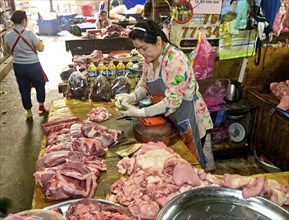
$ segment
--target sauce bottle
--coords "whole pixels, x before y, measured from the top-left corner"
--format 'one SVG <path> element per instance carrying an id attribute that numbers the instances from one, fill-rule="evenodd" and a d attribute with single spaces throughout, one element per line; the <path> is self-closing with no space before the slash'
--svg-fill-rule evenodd
<path id="1" fill-rule="evenodd" d="M 125 75 L 125 66 L 122 61 L 123 60 L 119 60 L 119 62 L 116 68 L 117 76 L 121 76 Z"/>
<path id="2" fill-rule="evenodd" d="M 106 72 L 106 67 L 103 62 L 104 61 L 100 61 L 98 65 L 98 75 L 101 75 L 106 76 L 107 75 Z"/>

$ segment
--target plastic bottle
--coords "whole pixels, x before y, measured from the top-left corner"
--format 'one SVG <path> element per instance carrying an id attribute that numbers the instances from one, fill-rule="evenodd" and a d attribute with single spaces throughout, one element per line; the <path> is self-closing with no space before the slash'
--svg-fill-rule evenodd
<path id="1" fill-rule="evenodd" d="M 134 72 L 131 70 L 133 66 L 133 64 L 132 60 L 128 60 L 130 61 L 126 64 L 126 76 L 130 79 L 130 83 L 131 89 L 134 89 L 136 85 L 136 81 Z"/>
<path id="2" fill-rule="evenodd" d="M 132 60 L 129 60 L 128 64 L 127 62 L 125 69 L 126 67 L 125 73 L 126 71 L 126 75 L 132 75 L 133 73 L 134 72 L 130 69 L 133 67 L 133 63 Z"/>
<path id="3" fill-rule="evenodd" d="M 103 62 L 104 61 L 100 61 L 98 65 L 98 75 L 101 75 L 106 76 L 107 75 L 106 72 L 106 67 Z"/>
<path id="4" fill-rule="evenodd" d="M 116 67 L 113 62 L 114 61 L 110 61 L 107 68 L 107 77 L 109 82 L 112 83 L 113 79 L 114 80 L 116 76 Z"/>
<path id="5" fill-rule="evenodd" d="M 108 77 L 115 77 L 116 73 L 116 67 L 113 62 L 114 61 L 110 61 L 108 67 L 107 66 L 108 73 Z"/>
<path id="6" fill-rule="evenodd" d="M 116 68 L 117 74 L 117 76 L 121 76 L 125 75 L 125 66 L 122 61 L 123 60 L 119 60 L 119 62 Z"/>
<path id="7" fill-rule="evenodd" d="M 90 62 L 90 66 L 89 64 L 87 71 L 88 71 L 88 78 L 91 78 L 96 76 L 97 74 L 97 68 L 94 63 L 95 62 Z"/>

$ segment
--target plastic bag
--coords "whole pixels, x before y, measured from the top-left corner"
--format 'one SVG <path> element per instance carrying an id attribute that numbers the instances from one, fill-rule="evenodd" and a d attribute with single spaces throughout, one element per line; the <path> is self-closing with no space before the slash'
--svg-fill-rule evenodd
<path id="1" fill-rule="evenodd" d="M 69 99 L 73 99 L 84 100 L 82 101 L 88 100 L 90 91 L 89 92 L 89 88 L 86 77 L 79 71 L 79 68 L 77 68 L 77 71 L 73 72 L 70 76 L 68 80 L 68 85 L 66 93 L 66 98 Z"/>
<path id="2" fill-rule="evenodd" d="M 286 12 L 284 16 L 285 16 L 285 18 L 283 22 L 283 25 L 282 32 L 289 32 L 289 4 L 287 4 Z"/>
<path id="3" fill-rule="evenodd" d="M 128 77 L 124 76 L 117 76 L 113 81 L 111 86 L 112 98 L 114 98 L 117 94 L 126 93 L 130 93 L 130 81 Z"/>
<path id="4" fill-rule="evenodd" d="M 224 98 L 227 94 L 228 90 L 230 87 L 230 80 L 226 79 L 222 80 L 217 80 L 213 83 L 209 85 L 208 86 L 205 92 L 202 96 L 207 106 L 209 107 L 221 104 L 224 104 Z"/>
<path id="5" fill-rule="evenodd" d="M 217 55 L 217 51 L 213 48 L 207 40 L 206 35 L 204 31 L 201 31 L 199 37 L 199 41 L 195 49 L 191 52 L 190 57 L 192 61 L 193 65 L 193 67 L 196 77 L 197 80 L 204 80 L 208 78 L 213 76 L 213 71 Z"/>
<path id="6" fill-rule="evenodd" d="M 90 99 L 95 102 L 100 101 L 111 101 L 111 88 L 109 83 L 107 79 L 102 75 L 100 75 L 96 77 L 93 83 L 92 90 L 90 95 Z"/>
<path id="7" fill-rule="evenodd" d="M 281 31 L 282 31 L 283 25 L 284 19 L 285 21 L 286 8 L 284 3 L 282 3 L 280 8 L 279 9 L 275 18 L 274 21 L 272 28 L 272 30 L 274 34 L 274 35 L 279 36 Z"/>

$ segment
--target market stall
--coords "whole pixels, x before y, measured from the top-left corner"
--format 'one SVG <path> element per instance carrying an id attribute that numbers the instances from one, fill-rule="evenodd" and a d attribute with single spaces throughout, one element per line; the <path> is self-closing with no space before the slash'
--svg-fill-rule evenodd
<path id="1" fill-rule="evenodd" d="M 259 174 L 245 177 L 236 174 L 214 175 L 205 172 L 191 152 L 177 135 L 173 134 L 173 144 L 167 144 L 169 149 L 172 149 L 179 161 L 186 161 L 178 168 L 179 173 L 185 168 L 199 175 L 198 184 L 194 185 L 188 180 L 193 175 L 186 175 L 185 185 L 174 183 L 165 187 L 161 190 L 168 190 L 172 185 L 175 191 L 169 194 L 168 198 L 158 197 L 159 201 L 145 201 L 157 204 L 158 209 L 162 207 L 175 196 L 190 189 L 209 186 L 223 186 L 251 193 L 247 198 L 252 198 L 258 195 L 270 200 L 289 211 L 288 188 L 289 180 L 287 147 L 288 143 L 288 109 L 282 110 L 278 108 L 278 99 L 271 94 L 264 94 L 257 88 L 249 88 L 241 98 L 241 91 L 245 92 L 244 85 L 257 75 L 265 78 L 273 72 L 271 67 L 267 70 L 259 70 L 248 62 L 255 63 L 260 61 L 261 48 L 257 53 L 254 46 L 255 37 L 253 32 L 261 30 L 254 27 L 246 28 L 247 20 L 242 17 L 243 13 L 240 8 L 245 1 L 239 1 L 238 13 L 230 11 L 239 22 L 239 29 L 235 29 L 235 24 L 226 17 L 229 5 L 232 1 L 212 1 L 207 1 L 203 4 L 182 0 L 180 1 L 153 1 L 154 11 L 154 17 L 156 21 L 163 20 L 163 17 L 172 16 L 170 20 L 170 41 L 185 52 L 192 52 L 189 57 L 193 66 L 196 77 L 203 92 L 210 83 L 221 78 L 231 78 L 230 82 L 236 82 L 233 87 L 233 92 L 238 86 L 238 98 L 224 102 L 222 107 L 218 106 L 211 106 L 222 119 L 216 127 L 225 122 L 233 122 L 226 131 L 225 145 L 218 149 L 217 146 L 224 143 L 214 143 L 215 159 L 220 155 L 222 159 L 229 155 L 230 150 L 234 158 L 241 154 L 247 158 L 251 150 L 258 150 L 268 159 L 268 163 L 273 163 L 285 172 Z M 65 119 L 76 119 L 77 124 L 86 120 L 92 109 L 97 108 L 104 108 L 111 114 L 111 118 L 98 124 L 108 129 L 114 129 L 121 132 L 122 138 L 109 145 L 101 159 L 105 164 L 105 169 L 96 171 L 99 175 L 93 185 L 95 192 L 93 190 L 83 196 L 75 196 L 71 190 L 77 189 L 68 184 L 70 179 L 75 173 L 70 174 L 62 186 L 68 186 L 71 194 L 56 191 L 52 196 L 48 197 L 44 188 L 51 183 L 39 184 L 42 180 L 35 178 L 35 186 L 32 204 L 32 209 L 43 209 L 76 198 L 90 197 L 96 199 L 109 199 L 114 184 L 123 177 L 128 177 L 129 173 L 120 173 L 118 163 L 123 160 L 120 151 L 133 149 L 140 141 L 135 132 L 142 133 L 143 127 L 136 118 L 124 117 L 115 105 L 114 99 L 100 102 L 92 101 L 87 94 L 78 101 L 69 95 L 65 98 L 53 100 L 50 107 L 48 123 Z M 66 51 L 70 51 L 73 56 L 96 55 L 81 60 L 82 73 L 74 64 L 73 71 L 79 72 L 83 78 L 87 78 L 86 92 L 91 89 L 93 80 L 99 75 L 111 81 L 109 64 L 114 63 L 122 64 L 123 68 L 112 67 L 114 71 L 124 71 L 131 70 L 122 63 L 125 57 L 127 62 L 139 62 L 138 58 L 132 61 L 125 55 L 130 54 L 134 46 L 128 37 L 119 35 L 112 37 L 93 37 L 85 37 L 73 36 L 65 40 Z M 210 65 L 202 66 L 201 52 L 196 49 L 204 48 L 203 41 L 209 49 L 203 53 L 210 53 L 208 60 Z M 42 142 L 37 169 L 44 164 L 39 163 L 46 151 L 48 135 L 45 135 Z M 286 67 L 275 68 L 280 72 L 284 70 L 283 78 L 278 81 L 286 81 L 289 90 L 289 82 L 286 74 L 287 64 Z M 67 90 L 67 79 L 59 84 L 59 92 L 65 94 Z M 123 27 L 136 24 L 125 20 L 112 23 Z M 117 202 L 124 206 L 132 205 L 123 198 L 118 198 Z M 39 171 L 47 172 L 54 175 L 57 168 L 51 167 Z M 151 175 L 149 181 L 164 183 L 163 179 L 159 179 Z M 248 67 L 255 73 L 253 77 L 246 75 Z M 120 57 L 116 60 L 105 59 L 114 54 Z M 250 189 L 254 186 L 259 186 L 259 194 L 252 193 L 256 188 Z M 94 58 L 105 53 L 104 60 Z M 171 137 L 167 135 L 163 138 L 163 142 L 167 141 Z M 254 52 L 259 55 L 248 60 L 248 56 L 254 56 Z M 154 193 L 155 188 L 149 188 L 145 191 L 150 191 Z M 240 71 L 238 82 L 232 78 L 236 78 Z M 156 161 L 161 158 L 155 157 L 150 159 Z M 267 55 L 274 52 L 269 48 Z M 209 68 L 211 72 L 201 73 Z M 256 82 L 253 87 L 261 81 L 257 78 Z M 131 76 L 134 80 L 134 86 L 137 77 Z M 100 30 L 94 30 L 90 33 L 100 32 Z M 124 76 L 115 72 L 114 78 L 118 75 Z M 134 187 L 127 190 L 134 192 Z M 282 54 L 288 55 L 288 50 Z M 130 163 L 132 158 L 126 158 Z M 138 207 L 143 202 L 139 200 Z M 124 190 L 121 185 L 118 189 Z M 93 66 L 93 71 L 88 67 Z M 229 184 L 224 182 L 229 179 Z M 239 57 L 243 60 L 235 60 Z M 136 152 L 141 148 L 137 148 L 134 152 Z M 166 25 L 163 21 L 164 29 Z"/>

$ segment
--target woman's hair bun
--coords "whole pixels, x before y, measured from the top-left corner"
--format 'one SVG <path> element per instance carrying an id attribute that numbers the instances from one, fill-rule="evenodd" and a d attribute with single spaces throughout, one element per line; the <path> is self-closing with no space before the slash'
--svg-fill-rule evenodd
<path id="1" fill-rule="evenodd" d="M 27 19 L 27 16 L 25 11 L 21 10 L 17 10 L 15 11 L 14 11 L 10 19 L 14 24 L 21 24 L 21 22 L 25 19 Z"/>

